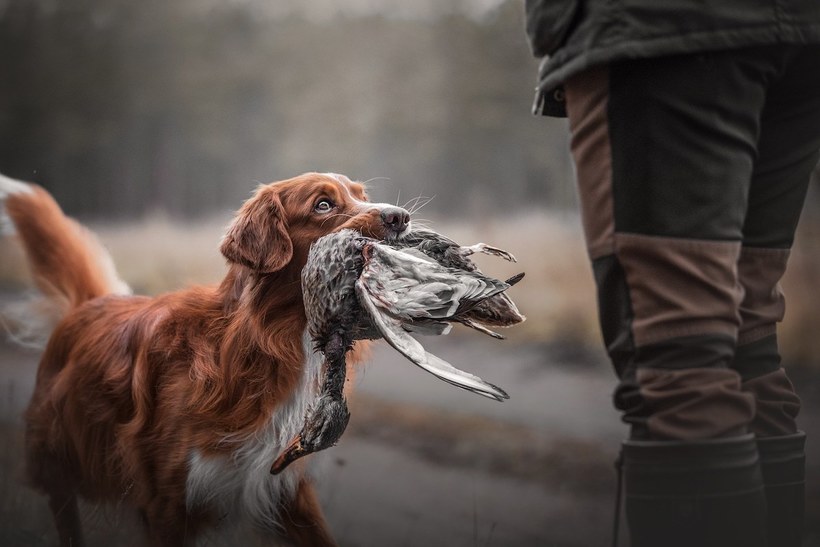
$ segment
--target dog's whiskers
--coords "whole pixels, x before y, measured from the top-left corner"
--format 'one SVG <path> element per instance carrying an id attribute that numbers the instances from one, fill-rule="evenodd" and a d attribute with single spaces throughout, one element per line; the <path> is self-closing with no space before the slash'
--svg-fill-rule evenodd
<path id="1" fill-rule="evenodd" d="M 430 225 L 434 224 L 434 221 L 424 218 L 414 218 L 412 221 L 414 225 L 424 224 L 425 225 Z"/>
<path id="2" fill-rule="evenodd" d="M 420 228 L 429 229 L 433 223 L 430 221 L 426 219 L 415 219 L 414 218 L 413 223 L 414 228 Z"/>
<path id="3" fill-rule="evenodd" d="M 408 208 L 412 202 L 413 205 L 417 204 L 419 200 L 423 198 L 423 197 L 424 196 L 420 195 L 414 198 L 411 198 L 402 205 L 403 208 Z"/>
<path id="4" fill-rule="evenodd" d="M 409 208 L 407 207 L 410 206 L 408 211 L 412 215 L 419 211 L 433 200 L 436 197 L 434 196 L 429 197 L 421 195 L 409 201 L 405 204 L 405 208 Z"/>

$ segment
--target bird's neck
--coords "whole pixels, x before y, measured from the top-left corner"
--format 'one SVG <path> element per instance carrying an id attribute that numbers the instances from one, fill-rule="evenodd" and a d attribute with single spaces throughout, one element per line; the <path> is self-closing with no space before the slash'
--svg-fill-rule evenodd
<path id="1" fill-rule="evenodd" d="M 341 397 L 343 390 L 346 377 L 346 363 L 343 355 L 341 359 L 327 360 L 325 364 L 327 373 L 325 375 L 322 390 L 323 393 L 337 397 Z"/>
<path id="2" fill-rule="evenodd" d="M 326 372 L 322 391 L 326 394 L 341 397 L 346 377 L 346 354 L 349 348 L 350 344 L 346 339 L 345 334 L 339 331 L 332 333 L 324 348 Z"/>

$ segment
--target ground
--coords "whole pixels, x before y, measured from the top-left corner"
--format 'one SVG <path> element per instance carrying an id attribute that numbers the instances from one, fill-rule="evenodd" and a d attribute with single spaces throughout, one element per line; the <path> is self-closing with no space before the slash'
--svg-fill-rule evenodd
<path id="1" fill-rule="evenodd" d="M 616 478 L 613 463 L 625 428 L 610 405 L 613 376 L 601 352 L 560 344 L 543 345 L 490 340 L 473 333 L 460 333 L 424 342 L 431 352 L 506 389 L 512 399 L 498 404 L 439 381 L 406 361 L 385 345 L 378 346 L 369 365 L 359 372 L 351 401 L 352 423 L 338 446 L 316 456 L 312 465 L 328 520 L 342 546 L 593 546 L 611 544 Z M 38 354 L 0 343 L 0 511 L 0 544 L 8 547 L 50 545 L 57 541 L 45 500 L 20 484 L 22 424 L 19 416 L 31 392 Z M 809 516 L 820 514 L 820 410 L 820 383 L 816 375 L 795 371 L 805 406 L 802 425 L 809 433 Z M 91 545 L 138 545 L 136 526 L 123 511 L 85 506 L 84 519 Z M 806 545 L 816 545 L 820 538 L 820 522 L 808 517 Z"/>

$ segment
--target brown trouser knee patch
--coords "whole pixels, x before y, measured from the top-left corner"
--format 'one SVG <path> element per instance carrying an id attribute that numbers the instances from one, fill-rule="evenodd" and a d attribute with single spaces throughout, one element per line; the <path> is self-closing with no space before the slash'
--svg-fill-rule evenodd
<path id="1" fill-rule="evenodd" d="M 740 249 L 739 242 L 692 240 L 632 234 L 615 234 L 616 254 L 625 272 L 634 316 L 632 328 L 636 347 L 678 337 L 702 334 L 722 334 L 736 338 L 740 321 L 738 308 L 743 294 L 737 281 L 736 265 Z"/>

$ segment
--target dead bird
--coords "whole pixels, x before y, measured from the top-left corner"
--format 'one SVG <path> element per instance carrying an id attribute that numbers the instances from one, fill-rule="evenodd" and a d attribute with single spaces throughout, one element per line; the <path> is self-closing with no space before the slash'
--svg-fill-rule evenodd
<path id="1" fill-rule="evenodd" d="M 279 474 L 292 462 L 306 455 L 334 446 L 344 433 L 350 418 L 350 414 L 343 395 L 343 389 L 346 376 L 345 354 L 351 347 L 344 345 L 345 336 L 334 333 L 323 347 L 326 363 L 325 378 L 317 400 L 311 408 L 304 424 L 298 436 L 292 440 L 286 448 L 274 462 L 271 468 L 271 474 Z"/>
<path id="2" fill-rule="evenodd" d="M 322 238 L 311 246 L 307 262 L 302 272 L 303 298 L 308 321 L 308 332 L 314 343 L 314 351 L 324 353 L 325 371 L 324 381 L 317 400 L 310 409 L 300 432 L 274 462 L 271 468 L 271 474 L 279 474 L 292 462 L 306 455 L 334 446 L 346 428 L 350 415 L 342 392 L 346 375 L 345 356 L 356 340 L 379 338 L 379 334 L 360 310 L 355 290 L 355 284 L 364 266 L 364 259 L 359 248 L 351 248 L 348 242 L 350 234 L 361 235 L 348 229 L 329 238 Z"/>
<path id="3" fill-rule="evenodd" d="M 500 401 L 509 397 L 502 389 L 456 368 L 428 352 L 407 333 L 443 334 L 450 330 L 450 322 L 459 322 L 479 304 L 502 293 L 521 278 L 523 274 L 504 282 L 485 276 L 470 262 L 467 268 L 459 268 L 456 259 L 445 265 L 428 256 L 420 257 L 418 246 L 377 241 L 348 229 L 320 238 L 311 248 L 302 276 L 303 296 L 308 319 L 308 331 L 315 343 L 315 350 L 325 353 L 326 379 L 317 402 L 311 410 L 299 435 L 277 459 L 271 469 L 272 474 L 280 472 L 290 463 L 303 456 L 335 445 L 350 419 L 342 391 L 346 369 L 344 357 L 356 340 L 382 338 L 412 362 L 443 380 L 478 394 Z"/>
<path id="4" fill-rule="evenodd" d="M 462 246 L 450 239 L 432 230 L 415 228 L 399 240 L 391 242 L 391 246 L 410 252 L 414 251 L 431 258 L 443 266 L 463 270 L 480 272 L 477 266 L 469 257 L 474 254 L 480 253 L 497 256 L 511 262 L 518 262 L 510 252 L 482 243 L 469 246 Z M 526 318 L 508 296 L 502 292 L 479 302 L 470 310 L 456 318 L 460 323 L 496 338 L 503 339 L 503 336 L 489 329 L 488 327 L 509 327 L 523 322 Z"/>
<path id="5" fill-rule="evenodd" d="M 478 304 L 504 292 L 524 276 L 520 274 L 504 282 L 485 275 L 476 269 L 470 270 L 446 266 L 426 255 L 421 256 L 415 247 L 397 249 L 373 240 L 357 240 L 353 245 L 362 245 L 362 254 L 365 260 L 364 267 L 354 287 L 362 310 L 383 339 L 412 362 L 443 380 L 483 396 L 501 401 L 509 397 L 503 390 L 455 367 L 426 351 L 409 333 L 434 334 L 446 334 L 453 322 L 463 322 Z"/>

